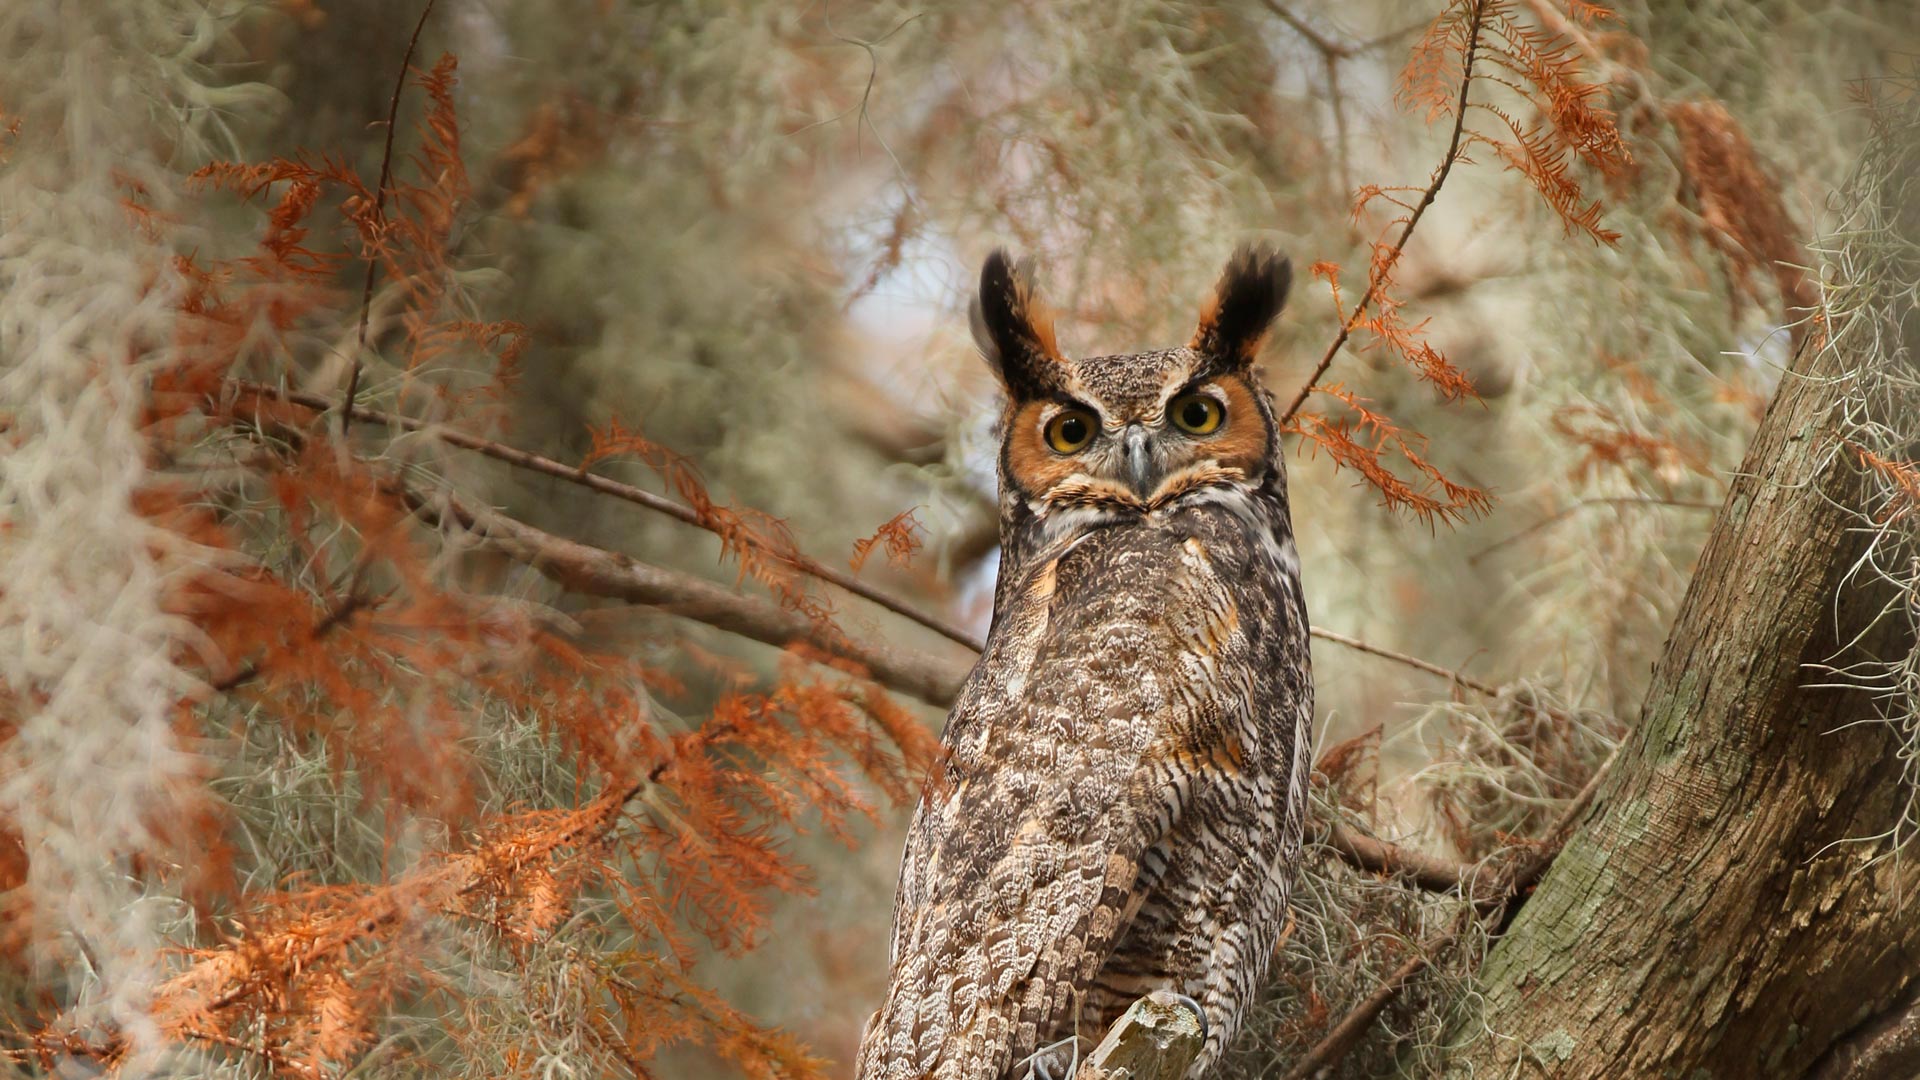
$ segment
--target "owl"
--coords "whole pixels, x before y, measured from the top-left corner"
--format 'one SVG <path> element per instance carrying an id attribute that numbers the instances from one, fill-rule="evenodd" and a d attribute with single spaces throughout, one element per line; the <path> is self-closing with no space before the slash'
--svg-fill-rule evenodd
<path id="1" fill-rule="evenodd" d="M 1070 360 L 1061 352 L 1029 272 L 997 251 L 985 263 L 973 312 L 974 339 L 1005 390 L 998 463 L 1001 556 L 989 640 L 955 702 L 943 737 L 944 763 L 927 787 L 909 829 L 896 901 L 887 998 L 866 1024 L 857 1066 L 860 1080 L 995 1080 L 1064 1074 L 1074 1051 L 1088 1050 L 1135 999 L 1161 988 L 1191 998 L 1205 1023 L 1204 1048 L 1186 1076 L 1203 1076 L 1231 1042 L 1263 979 L 1285 918 L 1291 869 L 1300 855 L 1313 707 L 1307 617 L 1289 511 L 1280 427 L 1253 361 L 1291 285 L 1287 260 L 1250 246 L 1231 257 L 1186 347 Z"/>

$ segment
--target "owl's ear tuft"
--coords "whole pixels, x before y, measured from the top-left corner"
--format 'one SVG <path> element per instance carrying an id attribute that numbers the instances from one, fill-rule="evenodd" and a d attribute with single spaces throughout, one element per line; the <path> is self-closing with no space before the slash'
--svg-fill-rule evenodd
<path id="1" fill-rule="evenodd" d="M 994 249 L 982 267 L 979 290 L 971 309 L 971 326 L 976 345 L 1008 391 L 1015 398 L 1036 398 L 1059 388 L 1066 364 L 1054 337 L 1052 313 L 1038 295 L 1029 263 L 1011 261 L 1004 249 Z"/>
<path id="2" fill-rule="evenodd" d="M 1242 245 L 1230 258 L 1208 302 L 1204 305 L 1190 348 L 1231 368 L 1250 367 L 1271 324 L 1283 308 L 1291 285 L 1290 260 L 1263 245 Z"/>

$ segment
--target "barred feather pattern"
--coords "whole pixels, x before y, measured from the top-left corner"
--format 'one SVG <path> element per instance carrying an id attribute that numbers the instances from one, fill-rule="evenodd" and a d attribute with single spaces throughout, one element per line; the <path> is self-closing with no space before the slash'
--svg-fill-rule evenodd
<path id="1" fill-rule="evenodd" d="M 1064 481 L 1057 460 L 1020 451 L 1021 426 L 1051 416 L 1045 402 L 1008 402 L 1001 460 L 1003 558 L 993 626 L 984 652 L 957 700 L 944 735 L 945 768 L 928 786 L 909 831 L 896 906 L 889 993 L 866 1028 L 857 1071 L 862 1080 L 996 1080 L 1029 1076 L 1035 1054 L 1078 1035 L 1087 1049 L 1138 996 L 1163 987 L 1195 998 L 1207 1019 L 1208 1038 L 1188 1077 L 1201 1077 L 1231 1042 L 1264 975 L 1285 918 L 1290 872 L 1300 853 L 1313 708 L 1306 617 L 1271 401 L 1248 370 L 1191 349 L 1067 362 L 1055 396 L 1094 412 L 1105 437 L 1150 455 L 1158 489 L 1129 488 L 1095 445 Z M 1168 431 L 1169 402 L 1218 376 L 1246 392 L 1221 394 L 1241 428 L 1205 439 Z"/>

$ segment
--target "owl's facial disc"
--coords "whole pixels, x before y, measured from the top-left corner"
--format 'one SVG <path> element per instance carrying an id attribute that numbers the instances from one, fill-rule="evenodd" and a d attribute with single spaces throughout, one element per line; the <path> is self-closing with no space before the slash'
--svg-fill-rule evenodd
<path id="1" fill-rule="evenodd" d="M 1159 504 L 1172 493 L 1232 476 L 1248 476 L 1266 450 L 1263 426 L 1250 394 L 1237 377 L 1230 376 L 1185 383 L 1171 382 L 1162 389 L 1137 395 L 1091 395 L 1092 405 L 1067 397 L 1030 403 L 1018 409 L 1009 441 L 1010 472 L 1039 508 L 1051 505 L 1084 506 L 1091 500 L 1144 509 Z"/>
<path id="2" fill-rule="evenodd" d="M 971 318 L 975 341 L 1006 393 L 1000 468 L 1002 498 L 1019 501 L 1031 515 L 1059 514 L 1062 528 L 1103 516 L 1148 513 L 1187 504 L 1186 496 L 1204 488 L 1249 490 L 1283 469 L 1271 399 L 1260 385 L 1254 362 L 1268 331 L 1284 304 L 1292 276 L 1287 260 L 1263 245 L 1238 248 L 1201 309 L 1194 334 L 1186 346 L 1130 354 L 1069 358 L 1054 339 L 1052 314 L 1041 301 L 1030 269 L 997 250 L 984 263 Z"/>

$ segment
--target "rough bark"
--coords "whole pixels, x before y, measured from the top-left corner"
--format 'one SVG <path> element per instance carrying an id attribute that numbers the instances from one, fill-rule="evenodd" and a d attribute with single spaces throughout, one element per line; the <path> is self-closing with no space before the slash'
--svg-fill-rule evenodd
<path id="1" fill-rule="evenodd" d="M 1833 427 L 1852 371 L 1885 359 L 1808 346 L 1782 381 L 1721 511 L 1613 776 L 1480 973 L 1484 997 L 1473 998 L 1455 1031 L 1448 1076 L 1673 1077 L 1689 1080 L 1803 1076 L 1898 1017 L 1920 977 L 1920 857 L 1892 854 L 1886 837 L 1905 798 L 1897 738 L 1863 691 L 1833 687 L 1825 669 L 1854 659 L 1902 654 L 1913 646 L 1904 620 L 1874 618 L 1890 597 L 1864 575 L 1850 575 L 1865 540 L 1854 524 L 1864 492 Z"/>

